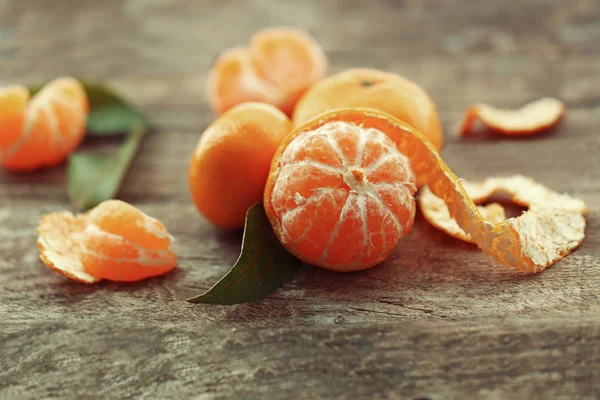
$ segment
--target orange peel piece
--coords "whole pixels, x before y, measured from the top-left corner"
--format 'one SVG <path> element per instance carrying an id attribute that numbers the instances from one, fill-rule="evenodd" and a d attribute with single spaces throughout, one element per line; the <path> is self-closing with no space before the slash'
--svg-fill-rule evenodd
<path id="1" fill-rule="evenodd" d="M 459 128 L 459 136 L 466 136 L 474 130 L 474 126 L 477 121 L 481 121 L 484 125 L 493 130 L 506 135 L 517 136 L 522 136 L 535 134 L 543 131 L 557 124 L 565 113 L 565 106 L 563 102 L 554 98 L 547 97 L 529 103 L 518 109 L 503 109 L 485 104 L 476 104 L 467 108 Z"/>
<path id="2" fill-rule="evenodd" d="M 421 212 L 427 222 L 436 228 L 457 239 L 470 243 L 475 244 L 473 238 L 460 227 L 454 218 L 450 216 L 448 209 L 444 201 L 435 195 L 425 186 L 419 194 L 418 202 Z M 478 205 L 477 207 L 482 217 L 488 221 L 495 224 L 504 222 L 507 218 L 506 217 L 504 208 L 499 203 L 494 203 L 483 206 Z"/>
<path id="3" fill-rule="evenodd" d="M 526 272 L 535 273 L 542 271 L 569 253 L 581 243 L 585 226 L 585 220 L 582 214 L 587 209 L 584 203 L 578 200 L 569 203 L 569 206 L 559 207 L 562 195 L 545 197 L 539 194 L 549 194 L 541 185 L 527 187 L 533 182 L 524 178 L 518 178 L 511 181 L 512 189 L 518 193 L 514 197 L 519 201 L 542 198 L 542 201 L 531 204 L 531 208 L 520 216 L 508 219 L 500 223 L 493 223 L 487 220 L 473 201 L 462 183 L 446 164 L 429 140 L 412 126 L 386 113 L 372 109 L 358 108 L 336 109 L 320 115 L 296 129 L 285 139 L 277 152 L 282 152 L 295 137 L 305 131 L 312 131 L 330 122 L 341 121 L 359 126 L 366 129 L 375 128 L 387 134 L 396 144 L 398 150 L 408 158 L 416 176 L 429 187 L 432 193 L 440 198 L 446 204 L 449 214 L 463 231 L 471 236 L 472 240 L 487 254 L 503 264 Z M 273 217 L 273 211 L 267 201 L 265 209 L 273 225 L 277 222 Z M 269 198 L 274 184 L 270 180 L 265 191 L 265 199 Z M 475 193 L 475 197 L 485 194 L 489 186 L 484 186 L 485 190 Z M 276 155 L 272 169 L 277 167 L 278 154 Z"/>
<path id="4" fill-rule="evenodd" d="M 79 258 L 79 254 L 81 253 L 85 227 L 87 226 L 88 213 L 82 214 L 76 216 L 69 212 L 60 212 L 43 215 L 38 226 L 38 239 L 37 243 L 40 251 L 40 257 L 44 264 L 55 271 L 67 277 L 82 283 L 91 284 L 98 282 L 101 278 L 94 277 L 86 272 L 84 267 Z"/>
<path id="5" fill-rule="evenodd" d="M 480 204 L 486 201 L 495 194 L 502 193 L 509 195 L 514 203 L 531 208 L 520 217 L 526 220 L 531 218 L 528 213 L 540 216 L 551 216 L 545 223 L 545 228 L 552 228 L 553 236 L 551 241 L 539 242 L 549 254 L 555 254 L 550 258 L 557 261 L 578 246 L 584 238 L 585 222 L 584 216 L 587 212 L 587 207 L 583 201 L 565 194 L 557 193 L 527 177 L 517 175 L 509 177 L 493 177 L 477 183 L 461 180 L 462 185 L 466 192 L 475 204 Z M 475 243 L 474 239 L 459 226 L 454 218 L 452 218 L 444 201 L 431 192 L 428 188 L 424 187 L 419 195 L 418 203 L 424 217 L 431 225 L 455 238 L 471 243 Z M 506 219 L 501 205 L 494 203 L 486 206 L 478 206 L 482 217 L 495 224 L 503 223 Z M 535 233 L 543 237 L 544 231 L 540 231 Z"/>

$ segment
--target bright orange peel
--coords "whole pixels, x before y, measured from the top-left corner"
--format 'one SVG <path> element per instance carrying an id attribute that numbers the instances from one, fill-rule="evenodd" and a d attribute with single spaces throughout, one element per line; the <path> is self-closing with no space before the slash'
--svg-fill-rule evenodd
<path id="1" fill-rule="evenodd" d="M 472 237 L 463 230 L 458 224 L 455 219 L 450 216 L 448 209 L 444 201 L 435 195 L 424 186 L 419 194 L 418 201 L 420 209 L 424 217 L 431 225 L 440 230 L 453 237 L 469 243 L 475 243 Z M 504 222 L 506 218 L 504 207 L 497 203 L 493 203 L 488 205 L 478 205 L 477 207 L 482 217 L 486 220 L 495 224 Z"/>
<path id="2" fill-rule="evenodd" d="M 72 279 L 85 283 L 95 283 L 102 279 L 117 281 L 135 281 L 163 274 L 173 269 L 178 261 L 171 249 L 172 238 L 160 222 L 127 203 L 116 200 L 109 200 L 102 203 L 88 213 L 75 216 L 68 212 L 62 212 L 43 215 L 38 228 L 38 244 L 43 262 L 52 269 Z"/>
<path id="3" fill-rule="evenodd" d="M 295 138 L 310 132 L 314 132 L 323 126 L 340 121 L 359 127 L 363 130 L 373 129 L 384 133 L 393 140 L 401 154 L 405 155 L 409 160 L 416 177 L 428 185 L 432 193 L 444 201 L 450 214 L 460 228 L 466 232 L 483 251 L 505 265 L 524 271 L 533 273 L 540 272 L 566 255 L 580 244 L 582 237 L 579 233 L 586 225 L 580 210 L 586 206 L 581 202 L 574 202 L 571 208 L 558 208 L 550 206 L 556 197 L 531 207 L 529 211 L 515 218 L 510 218 L 500 223 L 492 223 L 483 216 L 457 177 L 448 167 L 430 141 L 413 127 L 385 113 L 370 109 L 349 108 L 351 109 L 339 109 L 320 115 L 294 130 L 283 142 L 273 160 L 270 177 L 265 190 L 264 203 L 266 213 L 281 241 L 281 216 L 274 207 L 273 198 L 274 189 L 281 178 L 281 158 L 285 153 L 288 146 L 293 145 Z M 526 199 L 530 192 L 523 195 L 520 190 L 518 198 Z M 518 188 L 523 181 L 517 180 Z"/>
<path id="4" fill-rule="evenodd" d="M 69 212 L 65 211 L 43 215 L 38 226 L 38 239 L 37 243 L 40 251 L 40 257 L 45 265 L 59 273 L 79 282 L 90 284 L 100 281 L 101 279 L 93 276 L 86 272 L 84 267 L 79 258 L 82 251 L 82 246 L 85 228 L 87 224 L 87 218 L 88 214 L 81 214 L 76 216 Z"/>
<path id="5" fill-rule="evenodd" d="M 486 201 L 495 194 L 502 193 L 509 195 L 514 203 L 526 207 L 563 210 L 565 214 L 573 214 L 572 223 L 568 224 L 570 228 L 569 234 L 574 240 L 567 243 L 579 242 L 577 245 L 583 240 L 585 224 L 577 215 L 583 215 L 588 211 L 584 202 L 568 195 L 555 192 L 527 177 L 517 175 L 509 177 L 499 177 L 489 178 L 481 182 L 471 182 L 464 180 L 460 181 L 464 188 L 475 204 L 480 204 Z M 443 200 L 432 193 L 428 188 L 424 187 L 419 195 L 418 202 L 421 211 L 425 219 L 436 228 L 458 239 L 471 243 L 475 243 L 472 237 L 464 231 L 450 215 L 447 207 Z M 493 203 L 485 206 L 478 206 L 481 215 L 487 220 L 495 224 L 504 222 L 506 219 L 504 209 L 500 204 Z M 567 235 L 567 231 L 561 230 L 565 235 Z M 567 248 L 574 244 L 566 244 Z"/>
<path id="6" fill-rule="evenodd" d="M 481 121 L 484 125 L 493 130 L 506 135 L 519 136 L 531 135 L 545 130 L 557 124 L 562 117 L 565 111 L 565 107 L 563 102 L 557 99 L 547 97 L 529 103 L 518 109 L 502 109 L 486 104 L 478 104 L 470 106 L 465 113 L 459 129 L 459 135 L 465 136 L 471 133 L 474 129 L 476 121 Z"/>

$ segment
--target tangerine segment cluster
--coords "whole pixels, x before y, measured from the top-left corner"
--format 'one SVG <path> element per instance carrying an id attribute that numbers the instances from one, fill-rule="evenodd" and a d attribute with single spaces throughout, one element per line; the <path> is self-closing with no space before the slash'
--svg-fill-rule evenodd
<path id="1" fill-rule="evenodd" d="M 90 212 L 87 226 L 84 232 L 83 251 L 80 257 L 86 271 L 93 276 L 116 281 L 135 281 L 163 274 L 174 268 L 177 262 L 177 258 L 171 249 L 171 238 L 162 223 L 128 204 L 117 200 L 108 200 L 98 206 Z"/>
<path id="2" fill-rule="evenodd" d="M 72 279 L 85 283 L 94 283 L 103 279 L 115 281 L 136 281 L 166 273 L 176 267 L 177 259 L 171 248 L 172 239 L 163 224 L 127 203 L 116 200 L 109 200 L 102 203 L 88 213 L 75 216 L 68 212 L 55 213 L 42 216 L 38 230 L 38 244 L 43 262 L 52 269 Z"/>
<path id="3" fill-rule="evenodd" d="M 0 156 L 2 164 L 6 169 L 17 171 L 27 171 L 54 166 L 62 162 L 78 147 L 84 136 L 89 108 L 87 96 L 81 83 L 75 79 L 66 77 L 57 79 L 47 84 L 29 102 L 30 92 L 25 86 L 15 85 L 0 90 Z"/>
<path id="4" fill-rule="evenodd" d="M 465 136 L 471 133 L 474 129 L 476 121 L 481 121 L 484 125 L 493 130 L 507 135 L 516 136 L 520 136 L 529 135 L 541 132 L 557 124 L 565 113 L 565 106 L 563 102 L 557 99 L 551 98 L 543 98 L 527 104 L 519 109 L 514 110 L 497 108 L 493 106 L 485 104 L 477 104 L 469 107 L 466 111 L 459 129 L 459 135 Z"/>
<path id="5" fill-rule="evenodd" d="M 274 181 L 265 195 L 265 200 L 274 229 L 283 245 L 294 255 L 306 262 L 333 270 L 344 271 L 361 270 L 378 264 L 387 257 L 401 237 L 411 229 L 415 213 L 415 201 L 413 196 L 416 191 L 415 178 L 407 158 L 399 152 L 393 142 L 382 132 L 374 128 L 366 128 L 342 121 L 332 121 L 312 130 L 307 130 L 297 135 L 290 141 L 274 163 Z"/>
<path id="6" fill-rule="evenodd" d="M 412 125 L 425 135 L 439 151 L 443 144 L 442 126 L 434 103 L 424 89 L 414 82 L 397 74 L 368 68 L 351 68 L 323 79 L 312 86 L 298 102 L 294 111 L 293 121 L 296 127 L 324 112 L 338 108 L 353 107 L 371 108 L 389 113 L 399 119 Z"/>
<path id="7" fill-rule="evenodd" d="M 536 273 L 555 263 L 580 245 L 582 237 L 571 236 L 573 232 L 580 232 L 586 223 L 580 212 L 570 212 L 544 204 L 531 208 L 520 216 L 495 224 L 485 219 L 456 176 L 447 166 L 429 140 L 425 139 L 422 134 L 410 125 L 388 114 L 370 109 L 339 109 L 321 115 L 298 128 L 284 140 L 273 162 L 270 180 L 265 190 L 265 210 L 280 239 L 286 245 L 285 231 L 282 231 L 280 219 L 274 204 L 274 194 L 281 170 L 279 158 L 296 139 L 331 123 L 340 121 L 359 127 L 364 130 L 374 129 L 385 133 L 396 145 L 399 152 L 407 157 L 416 176 L 428 185 L 431 192 L 445 202 L 450 215 L 462 230 L 469 235 L 482 250 L 500 262 L 523 271 Z M 333 212 L 340 216 L 339 204 L 330 206 Z"/>
<path id="8" fill-rule="evenodd" d="M 576 216 L 586 214 L 588 208 L 583 201 L 564 194 L 557 193 L 527 177 L 518 175 L 509 177 L 499 177 L 489 178 L 481 182 L 472 182 L 461 180 L 462 185 L 475 204 L 481 204 L 497 193 L 504 193 L 510 195 L 513 202 L 522 206 L 537 208 L 555 209 L 562 210 L 565 215 L 573 215 L 573 223 L 567 225 L 556 233 L 566 236 L 563 242 L 568 248 L 573 240 L 580 243 L 584 236 L 585 220 Z M 426 220 L 435 227 L 452 236 L 467 242 L 474 243 L 473 239 L 459 227 L 455 220 L 451 217 L 445 203 L 431 192 L 428 188 L 424 187 L 419 195 L 418 204 Z M 503 206 L 494 203 L 486 206 L 478 206 L 482 216 L 492 223 L 501 223 L 506 219 Z"/>
<path id="9" fill-rule="evenodd" d="M 296 28 L 278 27 L 258 31 L 250 40 L 249 47 L 239 47 L 223 51 L 218 57 L 209 74 L 207 85 L 208 99 L 215 113 L 221 114 L 237 104 L 252 101 L 264 102 L 277 107 L 290 116 L 299 97 L 312 85 L 326 74 L 327 60 L 324 52 L 318 42 L 307 33 Z"/>

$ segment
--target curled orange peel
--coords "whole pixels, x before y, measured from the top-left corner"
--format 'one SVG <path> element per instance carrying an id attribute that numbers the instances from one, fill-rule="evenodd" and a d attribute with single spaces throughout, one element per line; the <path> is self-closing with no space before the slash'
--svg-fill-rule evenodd
<path id="1" fill-rule="evenodd" d="M 583 201 L 564 194 L 557 193 L 527 177 L 516 175 L 517 176 L 489 178 L 481 182 L 472 182 L 461 180 L 462 185 L 475 204 L 480 204 L 486 201 L 495 194 L 502 193 L 509 195 L 515 204 L 536 209 L 540 208 L 558 210 L 563 214 L 562 221 L 568 223 L 556 232 L 565 238 L 559 242 L 557 237 L 555 248 L 557 252 L 563 254 L 571 248 L 580 244 L 584 237 L 585 221 L 582 216 L 586 214 L 587 208 Z M 419 207 L 425 219 L 436 228 L 458 239 L 471 243 L 475 243 L 472 237 L 459 227 L 457 223 L 450 215 L 445 203 L 425 186 L 420 193 L 418 200 Z M 484 218 L 493 223 L 501 223 L 505 221 L 504 208 L 496 202 L 485 206 L 478 206 L 480 212 Z"/>
<path id="2" fill-rule="evenodd" d="M 348 108 L 335 110 L 320 115 L 295 130 L 295 135 L 302 131 L 315 129 L 329 122 L 336 121 L 344 121 L 368 128 L 375 128 L 387 134 L 396 144 L 400 152 L 409 158 L 415 175 L 428 186 L 430 191 L 445 203 L 449 213 L 456 223 L 484 252 L 503 264 L 525 272 L 538 273 L 568 254 L 580 244 L 585 223 L 582 213 L 586 208 L 582 201 L 575 201 L 570 208 L 561 208 L 553 207 L 555 196 L 533 205 L 530 210 L 515 218 L 511 218 L 499 223 L 490 222 L 484 217 L 459 179 L 448 167 L 430 141 L 414 128 L 386 113 L 370 109 Z M 530 190 L 524 195 L 520 192 L 516 199 L 525 199 L 534 192 Z M 517 178 L 513 184 L 518 186 L 527 182 Z M 289 137 L 284 140 L 283 146 L 294 138 Z"/>
<path id="3" fill-rule="evenodd" d="M 484 125 L 493 130 L 506 135 L 517 136 L 522 136 L 534 134 L 545 130 L 557 124 L 565 113 L 565 107 L 563 102 L 557 99 L 547 97 L 529 103 L 518 109 L 502 109 L 486 104 L 476 104 L 467 108 L 459 128 L 458 136 L 466 136 L 471 133 L 474 129 L 476 121 L 481 121 Z"/>
<path id="4" fill-rule="evenodd" d="M 450 216 L 448 209 L 443 200 L 436 196 L 425 186 L 419 194 L 418 203 L 422 214 L 427 222 L 436 228 L 457 239 L 470 243 L 475 244 L 473 238 L 462 229 L 458 224 L 455 219 Z M 483 218 L 494 224 L 503 222 L 507 219 L 505 213 L 504 207 L 496 202 L 488 205 L 477 205 L 478 210 Z"/>
<path id="5" fill-rule="evenodd" d="M 45 265 L 57 272 L 67 277 L 82 283 L 91 284 L 95 283 L 101 280 L 101 279 L 88 274 L 79 258 L 82 248 L 84 232 L 87 222 L 88 213 L 82 214 L 76 216 L 69 212 L 60 212 L 43 215 L 38 226 L 38 239 L 37 243 L 40 251 L 40 257 Z"/>

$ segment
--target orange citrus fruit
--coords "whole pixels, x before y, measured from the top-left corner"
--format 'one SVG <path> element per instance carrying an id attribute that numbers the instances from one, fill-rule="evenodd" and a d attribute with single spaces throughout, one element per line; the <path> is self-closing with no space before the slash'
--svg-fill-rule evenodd
<path id="1" fill-rule="evenodd" d="M 216 60 L 208 76 L 207 87 L 208 98 L 214 113 L 221 114 L 236 105 L 244 102 L 255 101 L 265 102 L 277 107 L 290 116 L 299 97 L 312 85 L 326 75 L 327 63 L 326 57 L 318 42 L 307 33 L 296 28 L 286 27 L 279 27 L 260 30 L 250 40 L 249 47 L 239 47 L 223 51 Z"/>
<path id="2" fill-rule="evenodd" d="M 213 224 L 222 228 L 241 228 L 244 224 L 246 211 L 254 204 L 261 201 L 271 162 L 272 157 L 283 138 L 291 131 L 291 121 L 278 108 L 262 103 L 243 103 L 229 110 L 207 128 L 201 136 L 192 158 L 189 169 L 189 186 L 192 197 L 200 213 Z"/>
<path id="3" fill-rule="evenodd" d="M 334 110 L 323 114 L 298 127 L 284 139 L 273 159 L 264 195 L 264 208 L 276 234 L 283 246 L 303 261 L 334 270 L 345 271 L 367 268 L 384 259 L 400 237 L 411 226 L 414 207 L 412 173 L 446 204 L 448 212 L 462 230 L 485 252 L 503 264 L 528 272 L 540 272 L 577 248 L 582 243 L 585 220 L 580 209 L 570 208 L 553 203 L 531 208 L 520 216 L 498 223 L 492 223 L 483 217 L 457 177 L 447 166 L 431 142 L 411 125 L 383 112 L 372 109 L 347 108 Z M 394 196 L 384 196 L 379 189 L 387 186 Z M 369 165 L 370 158 L 378 160 Z"/>
<path id="4" fill-rule="evenodd" d="M 341 119 L 324 124 L 299 130 L 281 148 L 273 162 L 273 166 L 264 197 L 265 209 L 282 244 L 294 255 L 306 262 L 330 269 L 345 271 L 353 271 L 368 268 L 383 261 L 390 253 L 400 238 L 412 228 L 415 214 L 415 177 L 407 157 L 399 152 L 394 142 L 384 133 L 376 128 L 363 127 Z"/>
<path id="5" fill-rule="evenodd" d="M 360 68 L 353 68 L 330 76 L 313 85 L 296 104 L 293 117 L 294 126 L 298 126 L 324 112 L 339 108 L 353 107 L 370 108 L 386 112 L 415 127 L 429 139 L 439 151 L 443 144 L 442 126 L 435 105 L 427 93 L 417 84 L 397 74 L 372 69 Z"/>
<path id="6" fill-rule="evenodd" d="M 94 283 L 102 279 L 117 281 L 136 281 L 166 273 L 176 267 L 177 259 L 171 248 L 172 239 L 163 224 L 127 203 L 117 200 L 106 200 L 88 213 L 75 216 L 68 212 L 55 213 L 44 215 L 38 228 L 38 244 L 43 262 L 52 269 L 72 279 L 86 283 Z"/>
<path id="7" fill-rule="evenodd" d="M 0 157 L 2 165 L 7 169 L 17 171 L 28 171 L 43 167 L 50 167 L 61 163 L 78 147 L 84 136 L 89 106 L 84 87 L 74 78 L 59 78 L 47 84 L 29 102 L 30 92 L 25 86 L 13 85 L 0 90 Z"/>

